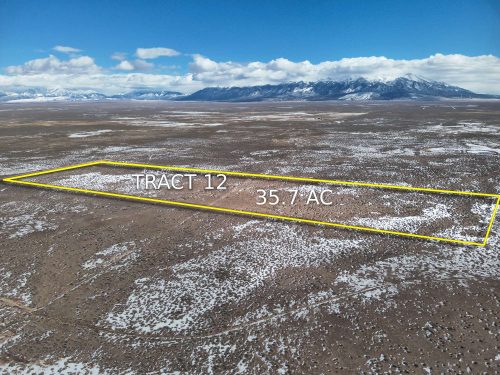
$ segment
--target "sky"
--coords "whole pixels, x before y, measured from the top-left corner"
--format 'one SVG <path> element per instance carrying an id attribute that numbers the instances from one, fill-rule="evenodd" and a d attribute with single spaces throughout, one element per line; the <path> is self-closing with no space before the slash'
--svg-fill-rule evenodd
<path id="1" fill-rule="evenodd" d="M 188 1 L 132 1 L 56 0 L 48 1 L 0 0 L 0 89 L 32 86 L 94 90 L 106 93 L 118 93 L 137 88 L 158 88 L 188 93 L 207 86 L 239 86 L 296 81 L 337 80 L 360 77 L 389 80 L 408 73 L 453 84 L 479 92 L 500 94 L 500 0 L 483 0 L 403 1 L 399 0 L 263 1 Z"/>

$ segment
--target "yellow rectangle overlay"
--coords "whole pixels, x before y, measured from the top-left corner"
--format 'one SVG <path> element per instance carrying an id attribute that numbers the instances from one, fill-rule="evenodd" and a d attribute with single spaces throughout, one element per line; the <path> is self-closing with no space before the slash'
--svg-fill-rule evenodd
<path id="1" fill-rule="evenodd" d="M 378 233 L 408 237 L 484 247 L 487 243 L 500 202 L 500 194 L 496 194 L 417 187 L 334 180 L 251 173 L 194 168 L 145 164 L 101 160 L 92 162 L 79 164 L 58 168 L 29 173 L 12 177 L 4 178 L 3 182 L 21 185 L 61 190 L 94 195 L 138 201 L 156 203 L 182 207 L 214 211 L 248 216 L 274 219 L 334 227 Z M 190 203 L 108 192 L 33 182 L 22 180 L 26 178 L 87 167 L 100 165 L 157 169 L 201 173 L 224 174 L 230 176 L 246 177 L 312 183 L 324 183 L 336 185 L 345 185 L 398 190 L 457 195 L 491 198 L 497 199 L 482 242 L 465 241 L 457 239 L 431 236 L 353 225 L 271 214 Z"/>

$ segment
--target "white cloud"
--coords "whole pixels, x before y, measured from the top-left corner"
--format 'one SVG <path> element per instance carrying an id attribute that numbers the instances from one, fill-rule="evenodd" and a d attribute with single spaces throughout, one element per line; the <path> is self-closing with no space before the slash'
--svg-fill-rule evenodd
<path id="1" fill-rule="evenodd" d="M 64 46 L 58 45 L 54 47 L 53 46 L 53 50 L 59 52 L 69 54 L 81 52 L 81 50 L 79 49 L 67 46 Z"/>
<path id="2" fill-rule="evenodd" d="M 101 73 L 95 74 L 52 74 L 42 73 L 34 75 L 0 75 L 0 92 L 3 88 L 30 87 L 62 88 L 88 90 L 92 90 L 108 94 L 115 94 L 127 92 L 138 88 L 167 89 L 174 91 L 179 91 L 185 93 L 196 91 L 204 87 L 200 82 L 196 82 L 192 80 L 192 75 L 188 74 L 184 75 L 171 75 L 153 74 L 129 72 L 125 74 L 121 73 L 117 74 L 105 74 Z"/>
<path id="3" fill-rule="evenodd" d="M 157 47 L 153 48 L 137 48 L 136 53 L 137 57 L 141 58 L 142 59 L 154 59 L 162 56 L 171 57 L 180 55 L 181 54 L 177 51 L 173 49 L 161 47 Z"/>
<path id="4" fill-rule="evenodd" d="M 133 64 L 136 70 L 148 70 L 153 68 L 154 66 L 154 64 L 141 59 L 137 59 L 135 60 L 134 60 Z"/>
<path id="5" fill-rule="evenodd" d="M 388 80 L 410 73 L 432 80 L 442 81 L 480 93 L 500 94 L 500 58 L 491 55 L 473 56 L 437 54 L 424 59 L 396 60 L 383 57 L 370 57 L 348 58 L 335 61 L 327 61 L 315 64 L 308 61 L 294 62 L 281 58 L 266 62 L 257 61 L 248 63 L 228 62 L 217 62 L 200 55 L 194 55 L 189 67 L 189 74 L 161 74 L 144 72 L 153 68 L 153 64 L 142 59 L 130 60 L 123 59 L 115 68 L 126 73 L 115 74 L 97 66 L 92 58 L 88 56 L 75 57 L 68 60 L 61 60 L 53 56 L 42 59 L 31 60 L 21 66 L 10 66 L 5 69 L 7 75 L 0 75 L 0 88 L 4 86 L 32 86 L 91 89 L 105 93 L 116 93 L 143 87 L 168 89 L 188 93 L 209 86 L 239 86 L 282 83 L 296 81 L 339 80 L 361 77 Z"/>
<path id="6" fill-rule="evenodd" d="M 294 62 L 281 58 L 266 63 L 260 62 L 241 63 L 229 62 L 216 62 L 199 55 L 194 56 L 190 68 L 194 76 L 194 80 L 201 81 L 210 85 L 248 85 L 273 84 L 285 82 L 299 81 L 338 80 L 362 77 L 369 79 L 376 79 L 389 80 L 411 73 L 433 80 L 443 81 L 450 84 L 460 86 L 474 91 L 488 93 L 500 93 L 500 58 L 490 55 L 471 57 L 457 54 L 453 55 L 437 54 L 424 59 L 404 60 L 396 60 L 383 57 L 369 57 L 347 58 L 336 61 L 329 61 L 313 64 L 308 61 Z"/>
<path id="7" fill-rule="evenodd" d="M 139 71 L 144 71 L 151 70 L 154 66 L 154 64 L 141 59 L 137 59 L 133 61 L 125 60 L 121 61 L 116 67 L 115 65 L 115 69 L 119 70 L 128 71 L 136 70 Z"/>
<path id="8" fill-rule="evenodd" d="M 62 60 L 50 54 L 47 58 L 34 59 L 27 62 L 22 65 L 14 66 L 9 66 L 5 69 L 8 74 L 29 75 L 42 73 L 63 74 L 61 73 L 80 74 L 96 73 L 101 70 L 95 63 L 93 58 L 86 56 L 75 57 L 68 60 Z"/>
<path id="9" fill-rule="evenodd" d="M 118 65 L 116 65 L 115 69 L 126 71 L 130 71 L 135 69 L 133 64 L 126 60 L 122 60 Z"/>
<path id="10" fill-rule="evenodd" d="M 111 59 L 121 61 L 126 59 L 127 53 L 123 52 L 116 52 L 111 55 Z"/>

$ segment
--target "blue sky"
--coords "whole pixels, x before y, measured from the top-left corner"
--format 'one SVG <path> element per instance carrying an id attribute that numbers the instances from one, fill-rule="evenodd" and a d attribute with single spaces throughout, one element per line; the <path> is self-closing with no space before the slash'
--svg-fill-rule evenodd
<path id="1" fill-rule="evenodd" d="M 46 1 L 0 0 L 0 68 L 5 72 L 8 66 L 21 66 L 30 60 L 47 58 L 51 54 L 56 58 L 40 66 L 52 66 L 49 73 L 54 74 L 56 65 L 65 69 L 61 73 L 70 72 L 63 65 L 64 61 L 79 56 L 88 56 L 103 74 L 133 73 L 183 76 L 198 71 L 192 56 L 199 55 L 218 63 L 231 62 L 245 64 L 283 59 L 296 63 L 307 61 L 313 64 L 350 58 L 378 56 L 394 60 L 408 60 L 425 59 L 438 54 L 474 57 L 486 55 L 500 56 L 500 2 L 492 0 L 448 1 L 356 0 L 346 1 L 136 1 Z M 138 56 L 137 48 L 167 47 L 178 52 L 175 56 L 165 56 L 143 59 Z M 54 50 L 55 45 L 75 48 L 74 53 L 62 53 Z M 7 74 L 35 74 L 32 70 L 10 69 Z M 128 61 L 118 66 L 117 52 L 121 52 L 121 61 Z M 94 67 L 86 74 L 96 73 Z"/>

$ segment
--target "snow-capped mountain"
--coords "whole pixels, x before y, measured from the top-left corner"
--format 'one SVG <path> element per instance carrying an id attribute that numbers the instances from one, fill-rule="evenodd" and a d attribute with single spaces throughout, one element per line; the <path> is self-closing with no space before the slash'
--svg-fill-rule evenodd
<path id="1" fill-rule="evenodd" d="M 0 102 L 34 102 L 41 101 L 39 102 L 52 101 L 69 101 L 92 100 L 101 100 L 106 98 L 106 96 L 97 92 L 88 90 L 77 90 L 55 89 L 33 88 L 25 88 L 21 89 L 16 89 L 8 90 L 4 92 L 0 92 Z"/>
<path id="2" fill-rule="evenodd" d="M 181 97 L 178 100 L 205 101 L 279 101 L 298 100 L 311 101 L 334 100 L 430 100 L 444 98 L 468 99 L 473 98 L 500 98 L 499 96 L 477 94 L 462 88 L 435 81 L 429 81 L 419 77 L 409 75 L 389 81 L 376 80 L 370 81 L 362 78 L 338 81 L 298 82 L 274 85 L 269 85 L 246 87 L 232 87 L 222 88 L 216 87 L 206 88 L 189 95 Z"/>
<path id="3" fill-rule="evenodd" d="M 168 100 L 176 98 L 183 95 L 182 93 L 178 92 L 163 90 L 155 90 L 141 89 L 139 90 L 135 90 L 124 94 L 114 95 L 109 98 L 116 99 L 143 100 Z"/>
<path id="4" fill-rule="evenodd" d="M 470 99 L 474 98 L 491 99 L 500 99 L 500 96 L 480 94 L 474 93 L 468 90 L 441 82 L 427 80 L 413 75 L 407 75 L 390 81 L 376 80 L 369 80 L 362 78 L 339 81 L 296 82 L 280 84 L 244 87 L 211 87 L 203 89 L 189 95 L 184 95 L 179 92 L 156 89 L 138 89 L 126 93 L 114 95 L 107 95 L 91 90 L 50 89 L 38 88 L 19 88 L 7 90 L 0 92 L 0 102 L 66 101 L 127 100 L 172 100 L 205 101 L 240 102 L 257 101 L 287 101 L 292 100 L 311 101 L 334 100 L 435 100 L 444 98 L 453 99 Z"/>
<path id="5" fill-rule="evenodd" d="M 23 88 L 21 89 L 11 89 L 0 93 L 0 102 L 35 102 L 58 101 L 86 101 L 109 100 L 169 100 L 183 95 L 178 92 L 162 90 L 146 89 L 135 90 L 127 93 L 115 95 L 107 95 L 89 90 L 48 89 L 40 88 Z"/>

